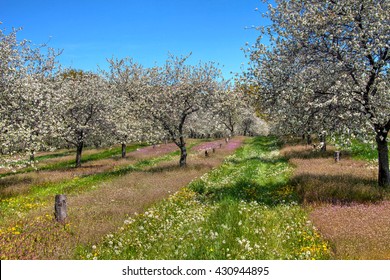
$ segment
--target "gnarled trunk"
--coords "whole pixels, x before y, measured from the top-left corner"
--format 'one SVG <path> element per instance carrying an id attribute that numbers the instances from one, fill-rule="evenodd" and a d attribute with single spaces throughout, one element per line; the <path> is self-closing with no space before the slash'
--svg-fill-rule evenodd
<path id="1" fill-rule="evenodd" d="M 388 133 L 385 129 L 381 129 L 381 130 L 377 132 L 376 138 L 378 154 L 378 184 L 380 187 L 389 188 L 390 186 L 390 179 L 389 162 L 389 158 L 388 153 L 389 153 L 387 140 L 386 142 Z"/>
<path id="2" fill-rule="evenodd" d="M 81 167 L 81 157 L 84 144 L 84 132 L 82 129 L 77 131 L 77 137 L 76 154 L 76 168 Z"/>
<path id="3" fill-rule="evenodd" d="M 31 150 L 30 153 L 30 162 L 34 162 L 35 160 L 35 150 Z"/>
<path id="4" fill-rule="evenodd" d="M 321 145 L 321 150 L 322 152 L 326 152 L 327 150 L 326 135 L 325 133 L 321 133 L 319 139 L 320 137 L 320 141 L 322 146 Z"/>
<path id="5" fill-rule="evenodd" d="M 186 146 L 185 146 L 186 144 L 183 137 L 180 137 L 180 141 L 178 146 L 179 146 L 181 154 L 180 155 L 180 159 L 179 163 L 180 167 L 185 167 L 186 165 L 186 161 L 187 155 Z"/>
<path id="6" fill-rule="evenodd" d="M 84 141 L 82 141 L 78 143 L 76 153 L 76 168 L 81 167 L 81 157 L 84 143 L 82 142 Z"/>
<path id="7" fill-rule="evenodd" d="M 312 140 L 310 132 L 307 136 L 307 145 L 312 145 Z"/>
<path id="8" fill-rule="evenodd" d="M 180 163 L 179 161 L 180 167 L 182 167 L 186 166 L 186 161 L 187 155 L 186 148 L 187 147 L 184 146 L 180 147 L 181 154 L 180 157 Z"/>

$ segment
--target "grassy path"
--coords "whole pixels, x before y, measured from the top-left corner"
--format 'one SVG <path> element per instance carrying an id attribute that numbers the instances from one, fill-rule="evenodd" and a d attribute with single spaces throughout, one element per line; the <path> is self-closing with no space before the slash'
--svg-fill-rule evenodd
<path id="1" fill-rule="evenodd" d="M 287 161 L 279 156 L 277 139 L 262 137 L 251 140 L 233 155 L 226 158 L 224 164 L 196 180 L 167 199 L 150 207 L 147 211 L 137 216 L 127 218 L 117 232 L 108 234 L 102 241 L 79 249 L 78 258 L 95 259 L 314 259 L 326 259 L 330 257 L 328 245 L 320 236 L 308 219 L 308 215 L 305 209 L 298 205 L 296 195 L 288 183 L 292 170 Z"/>

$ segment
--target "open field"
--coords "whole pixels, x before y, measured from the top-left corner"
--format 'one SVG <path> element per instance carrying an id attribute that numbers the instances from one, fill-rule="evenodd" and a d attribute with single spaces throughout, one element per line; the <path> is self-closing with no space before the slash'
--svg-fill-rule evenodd
<path id="1" fill-rule="evenodd" d="M 127 158 L 121 159 L 105 151 L 90 151 L 96 157 L 84 163 L 84 168 L 57 167 L 59 163 L 69 161 L 66 152 L 54 157 L 47 156 L 41 163 L 43 167 L 56 163 L 57 169 L 33 171 L 7 176 L 2 179 L 0 207 L 1 211 L 0 228 L 1 259 L 390 259 L 390 220 L 389 193 L 376 187 L 376 169 L 372 162 L 365 160 L 355 160 L 344 153 L 340 163 L 334 163 L 331 146 L 325 154 L 297 144 L 281 145 L 277 138 L 268 137 L 248 138 L 239 137 L 228 141 L 189 141 L 188 167 L 178 168 L 178 153 L 176 147 L 170 144 L 153 147 L 139 147 L 129 152 Z M 68 194 L 69 217 L 65 225 L 53 222 L 53 198 L 56 193 Z M 205 157 L 204 150 L 209 149 L 209 156 Z"/>

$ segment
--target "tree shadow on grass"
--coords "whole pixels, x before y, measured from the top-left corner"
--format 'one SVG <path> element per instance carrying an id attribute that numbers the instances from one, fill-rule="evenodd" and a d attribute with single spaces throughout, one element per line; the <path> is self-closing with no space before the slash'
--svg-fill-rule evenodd
<path id="1" fill-rule="evenodd" d="M 320 151 L 309 149 L 311 150 L 295 151 L 290 151 L 286 152 L 283 156 L 287 161 L 294 158 L 299 159 L 307 159 L 326 158 L 333 158 L 334 156 L 334 150 Z M 347 156 L 347 152 L 341 152 L 340 157 L 343 157 Z"/>
<path id="2" fill-rule="evenodd" d="M 227 199 L 234 200 L 255 201 L 270 206 L 294 202 L 299 203 L 331 203 L 335 204 L 368 203 L 378 202 L 384 199 L 389 193 L 377 186 L 377 182 L 373 179 L 362 178 L 354 174 L 338 175 L 326 174 L 322 175 L 304 174 L 298 176 L 294 176 L 287 180 L 277 175 L 273 178 L 268 178 L 265 183 L 260 179 L 251 177 L 251 172 L 248 172 L 248 178 L 244 175 L 228 184 L 224 183 L 219 186 L 216 182 L 208 184 L 200 180 L 198 180 L 190 184 L 191 189 L 200 194 L 200 198 L 205 201 L 216 202 Z M 334 150 L 330 149 L 325 152 L 309 150 L 303 152 L 293 150 L 286 153 L 286 156 L 281 157 L 261 156 L 239 159 L 235 158 L 229 159 L 230 163 L 238 167 L 248 165 L 248 170 L 257 168 L 264 163 L 271 169 L 279 163 L 287 163 L 289 159 L 294 158 L 312 159 L 317 158 L 333 158 Z M 253 141 L 255 145 L 260 145 L 262 151 L 273 151 L 279 145 L 275 143 L 275 139 L 262 138 L 258 138 Z"/>
<path id="3" fill-rule="evenodd" d="M 261 148 L 262 151 L 270 151 L 278 149 L 283 145 L 282 141 L 276 137 L 258 137 L 253 139 L 253 144 Z"/>
<path id="4" fill-rule="evenodd" d="M 0 191 L 8 187 L 19 184 L 27 184 L 32 182 L 34 180 L 30 177 L 16 177 L 8 176 L 10 177 L 5 177 L 0 180 Z"/>
<path id="5" fill-rule="evenodd" d="M 282 157 L 263 157 L 259 156 L 257 157 L 256 156 L 252 157 L 243 159 L 237 159 L 235 158 L 229 159 L 229 162 L 237 165 L 251 162 L 258 163 L 272 164 L 283 163 L 287 163 L 288 161 L 288 160 Z"/>
<path id="6" fill-rule="evenodd" d="M 172 164 L 169 164 L 161 166 L 155 166 L 147 168 L 144 170 L 142 170 L 142 172 L 147 173 L 159 173 L 175 171 L 183 170 L 187 168 L 188 167 L 181 167 L 176 163 Z"/>
<path id="7" fill-rule="evenodd" d="M 212 166 L 214 165 L 206 163 L 190 164 L 184 167 L 180 167 L 178 163 L 173 163 L 171 164 L 167 164 L 160 166 L 154 166 L 143 170 L 143 172 L 148 173 L 159 173 L 176 171 L 181 172 L 185 172 L 189 170 L 200 170 L 204 169 L 208 170 L 214 167 Z"/>
<path id="8" fill-rule="evenodd" d="M 260 184 L 252 179 L 241 179 L 236 182 L 228 186 L 218 187 L 206 187 L 204 181 L 198 181 L 194 182 L 189 186 L 192 190 L 200 194 L 201 199 L 204 201 L 216 202 L 226 200 L 246 201 L 249 202 L 253 201 L 270 206 L 275 206 L 281 204 L 289 203 L 298 201 L 298 198 L 291 187 L 284 182 L 277 182 L 265 184 Z"/>
<path id="9" fill-rule="evenodd" d="M 375 180 L 363 179 L 352 176 L 328 176 L 301 175 L 292 178 L 286 182 L 278 182 L 262 184 L 250 179 L 241 179 L 229 186 L 219 187 L 206 187 L 203 181 L 198 181 L 191 184 L 191 189 L 199 193 L 204 200 L 216 202 L 228 199 L 232 200 L 255 201 L 270 206 L 295 202 L 300 204 L 315 203 L 328 203 L 340 205 L 348 205 L 354 203 L 374 203 L 383 200 L 386 195 L 386 191 L 378 187 Z"/>
<path id="10" fill-rule="evenodd" d="M 371 203 L 380 201 L 386 196 L 386 191 L 378 187 L 377 182 L 373 179 L 367 179 L 351 175 L 321 175 L 303 174 L 298 176 L 294 176 L 289 182 L 296 192 L 302 203 L 328 203 L 337 204 L 366 203 Z"/>

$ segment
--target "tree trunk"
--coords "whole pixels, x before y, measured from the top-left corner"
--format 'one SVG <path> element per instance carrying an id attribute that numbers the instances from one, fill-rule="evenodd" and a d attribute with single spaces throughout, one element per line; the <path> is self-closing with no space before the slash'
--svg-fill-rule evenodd
<path id="1" fill-rule="evenodd" d="M 125 158 L 126 156 L 126 144 L 124 143 L 122 143 L 122 158 Z"/>
<path id="2" fill-rule="evenodd" d="M 30 154 L 30 162 L 34 162 L 35 160 L 35 150 L 32 150 Z"/>
<path id="3" fill-rule="evenodd" d="M 311 145 L 312 143 L 312 141 L 311 134 L 308 134 L 307 137 L 307 145 Z"/>
<path id="4" fill-rule="evenodd" d="M 180 167 L 185 167 L 186 165 L 186 161 L 187 155 L 186 146 L 185 148 L 186 143 L 184 142 L 184 138 L 182 137 L 180 137 L 180 143 L 179 147 L 181 152 L 180 159 L 179 163 Z"/>
<path id="5" fill-rule="evenodd" d="M 321 150 L 322 152 L 326 152 L 327 149 L 326 144 L 326 135 L 325 133 L 321 133 L 320 136 L 320 142 L 322 143 Z"/>
<path id="6" fill-rule="evenodd" d="M 76 168 L 81 167 L 81 157 L 83 148 L 83 144 L 84 144 L 82 140 L 81 142 L 79 142 L 77 146 L 76 157 Z"/>
<path id="7" fill-rule="evenodd" d="M 234 131 L 234 127 L 232 126 L 230 130 L 230 136 L 233 137 L 235 132 Z"/>
<path id="8" fill-rule="evenodd" d="M 76 161 L 76 168 L 81 167 L 81 157 L 84 144 L 84 143 L 83 139 L 84 133 L 83 129 L 77 131 L 77 138 Z"/>
<path id="9" fill-rule="evenodd" d="M 388 144 L 386 140 L 388 132 L 384 132 L 384 129 L 383 129 L 379 131 L 381 132 L 377 132 L 376 138 L 378 154 L 378 162 L 379 166 L 378 175 L 378 184 L 380 187 L 389 188 L 390 186 L 390 180 L 389 161 L 388 152 L 389 154 L 388 145 Z"/>

